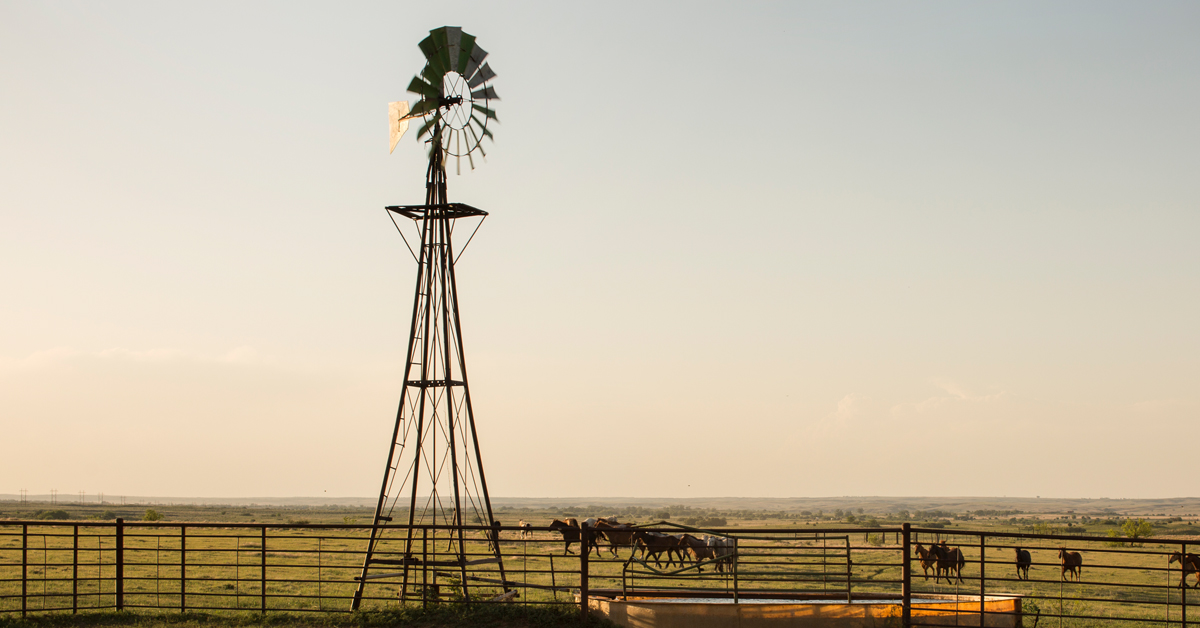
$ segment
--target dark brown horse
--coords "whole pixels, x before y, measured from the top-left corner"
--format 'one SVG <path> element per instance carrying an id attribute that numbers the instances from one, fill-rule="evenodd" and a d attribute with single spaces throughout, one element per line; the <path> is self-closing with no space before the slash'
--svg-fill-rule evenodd
<path id="1" fill-rule="evenodd" d="M 1200 557 L 1192 553 L 1182 554 L 1179 552 L 1175 552 L 1170 555 L 1168 565 L 1176 562 L 1180 562 L 1182 572 L 1179 586 L 1183 588 L 1187 587 L 1186 582 L 1188 575 L 1195 574 L 1196 580 L 1195 588 L 1200 588 Z"/>
<path id="2" fill-rule="evenodd" d="M 940 578 L 944 574 L 949 585 L 953 582 L 951 575 L 956 576 L 958 583 L 962 582 L 961 572 L 965 562 L 965 555 L 956 547 L 949 547 L 944 541 L 939 544 L 930 546 L 929 554 L 935 559 L 935 583 L 940 582 Z"/>
<path id="3" fill-rule="evenodd" d="M 1059 555 L 1062 567 L 1061 580 L 1067 580 L 1066 575 L 1068 571 L 1073 574 L 1075 581 L 1079 582 L 1081 578 L 1082 564 L 1082 555 L 1078 552 L 1067 552 L 1065 548 L 1060 548 Z"/>
<path id="4" fill-rule="evenodd" d="M 681 537 L 661 533 L 637 530 L 633 533 L 633 539 L 637 546 L 643 549 L 643 560 L 648 562 L 653 556 L 656 566 L 661 567 L 661 555 L 666 552 L 667 568 L 677 561 L 682 566 L 682 558 Z"/>
<path id="5" fill-rule="evenodd" d="M 1029 571 L 1032 561 L 1030 551 L 1019 548 L 1014 548 L 1015 552 L 1017 576 L 1019 579 L 1029 580 Z"/>
<path id="6" fill-rule="evenodd" d="M 580 529 L 576 520 L 572 519 L 565 521 L 555 519 L 548 527 L 552 530 L 558 531 L 562 534 L 565 545 L 565 553 L 573 553 L 569 548 L 571 544 L 581 542 Z"/>
<path id="7" fill-rule="evenodd" d="M 633 537 L 635 530 L 629 524 L 610 524 L 605 519 L 601 519 L 596 522 L 595 527 L 597 536 L 608 540 L 611 554 L 616 555 L 618 547 L 633 547 L 634 543 Z"/>

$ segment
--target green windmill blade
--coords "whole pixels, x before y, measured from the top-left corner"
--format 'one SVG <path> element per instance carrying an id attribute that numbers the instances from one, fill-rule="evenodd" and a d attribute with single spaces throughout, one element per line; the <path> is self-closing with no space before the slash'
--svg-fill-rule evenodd
<path id="1" fill-rule="evenodd" d="M 496 76 L 490 67 L 490 64 L 485 63 L 479 70 L 468 82 L 469 87 L 473 89 Z"/>

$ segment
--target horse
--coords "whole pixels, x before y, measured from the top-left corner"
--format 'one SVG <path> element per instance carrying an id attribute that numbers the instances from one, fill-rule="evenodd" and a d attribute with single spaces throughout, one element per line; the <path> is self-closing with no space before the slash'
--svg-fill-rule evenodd
<path id="1" fill-rule="evenodd" d="M 565 521 L 554 519 L 548 527 L 552 530 L 558 531 L 562 534 L 565 545 L 565 554 L 569 554 L 574 553 L 569 548 L 571 544 L 580 542 L 580 530 L 577 523 L 574 519 L 569 519 Z M 575 525 L 570 524 L 575 521 Z"/>
<path id="2" fill-rule="evenodd" d="M 656 567 L 661 567 L 661 554 L 667 553 L 667 567 L 671 566 L 676 562 L 671 559 L 673 555 L 677 557 L 678 562 L 682 565 L 682 553 L 680 549 L 681 538 L 666 534 L 641 530 L 636 530 L 633 534 L 633 539 L 643 551 L 643 561 L 647 561 L 653 556 Z"/>
<path id="3" fill-rule="evenodd" d="M 958 582 L 962 583 L 961 571 L 965 563 L 965 557 L 959 548 L 949 548 L 945 541 L 931 546 L 929 552 L 934 558 L 936 562 L 935 575 L 935 583 L 939 582 L 944 572 L 948 584 L 952 583 L 951 574 L 955 576 Z"/>
<path id="4" fill-rule="evenodd" d="M 1017 576 L 1019 579 L 1029 580 L 1029 571 L 1032 561 L 1030 551 L 1019 548 L 1014 548 L 1015 552 Z"/>
<path id="5" fill-rule="evenodd" d="M 927 581 L 928 577 L 928 570 L 935 568 L 935 558 L 931 555 L 930 551 L 926 549 L 919 543 L 917 543 L 915 552 L 920 561 L 920 564 L 923 570 L 925 580 Z"/>
<path id="6" fill-rule="evenodd" d="M 706 536 L 704 540 L 707 546 L 712 550 L 713 557 L 716 561 L 717 571 L 722 573 L 727 570 L 732 572 L 736 562 L 736 544 L 734 539 L 725 537 L 711 536 Z"/>
<path id="7" fill-rule="evenodd" d="M 1182 572 L 1179 586 L 1182 588 L 1187 588 L 1186 581 L 1188 575 L 1195 574 L 1196 580 L 1195 588 L 1200 588 L 1200 557 L 1191 553 L 1182 554 L 1178 551 L 1171 554 L 1168 561 L 1168 565 L 1176 562 L 1180 562 Z"/>
<path id="8" fill-rule="evenodd" d="M 695 537 L 689 534 L 684 534 L 681 538 L 681 545 L 685 553 L 690 555 L 693 562 L 697 563 L 715 558 L 714 548 L 710 546 L 705 539 Z M 699 572 L 703 572 L 703 567 L 697 567 Z"/>
<path id="9" fill-rule="evenodd" d="M 609 542 L 610 551 L 613 555 L 617 555 L 617 547 L 634 547 L 634 529 L 630 526 L 626 524 L 613 525 L 604 519 L 599 519 L 596 524 L 597 536 L 605 539 Z"/>
<path id="10" fill-rule="evenodd" d="M 520 520 L 518 524 L 518 528 L 520 529 L 520 538 L 532 538 L 533 534 L 532 525 L 524 520 Z"/>
<path id="11" fill-rule="evenodd" d="M 1067 552 L 1065 548 L 1059 548 L 1059 556 L 1061 563 L 1061 579 L 1065 581 L 1068 570 L 1074 575 L 1075 581 L 1079 582 L 1081 578 L 1082 564 L 1082 555 L 1078 552 Z"/>

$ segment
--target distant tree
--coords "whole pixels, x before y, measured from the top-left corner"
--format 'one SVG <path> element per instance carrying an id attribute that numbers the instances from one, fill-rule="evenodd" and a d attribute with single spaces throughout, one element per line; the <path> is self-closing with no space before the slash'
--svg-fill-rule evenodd
<path id="1" fill-rule="evenodd" d="M 162 514 L 153 509 L 147 509 L 143 516 L 143 521 L 158 521 L 164 518 Z"/>
<path id="2" fill-rule="evenodd" d="M 59 509 L 54 510 L 40 510 L 35 513 L 34 518 L 44 520 L 62 520 L 69 519 L 70 515 L 67 511 Z"/>
<path id="3" fill-rule="evenodd" d="M 1153 525 L 1148 521 L 1140 518 L 1135 520 L 1127 520 L 1122 525 L 1122 531 L 1126 537 L 1134 539 L 1151 536 L 1153 533 Z"/>

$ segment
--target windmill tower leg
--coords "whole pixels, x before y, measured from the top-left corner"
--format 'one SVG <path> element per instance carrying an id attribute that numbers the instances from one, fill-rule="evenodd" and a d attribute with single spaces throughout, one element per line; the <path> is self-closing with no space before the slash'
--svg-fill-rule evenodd
<path id="1" fill-rule="evenodd" d="M 359 609 L 370 580 L 401 577 L 400 599 L 408 599 L 414 569 L 421 570 L 422 598 L 427 597 L 430 585 L 436 592 L 438 577 L 457 572 L 464 601 L 470 599 L 472 577 L 467 572 L 495 565 L 503 591 L 508 591 L 497 534 L 491 527 L 494 520 L 485 478 L 468 383 L 454 266 L 455 255 L 452 243 L 453 223 L 459 218 L 487 215 L 479 209 L 447 202 L 443 155 L 436 141 L 431 146 L 425 205 L 389 207 L 391 211 L 420 223 L 421 241 L 402 393 L 367 548 L 351 609 Z M 467 511 L 483 526 L 492 559 L 478 559 L 476 531 L 465 530 Z M 399 530 L 390 525 L 399 505 L 408 524 Z M 401 553 L 389 548 L 388 537 L 402 536 Z M 414 526 L 439 526 L 420 533 Z M 439 553 L 438 541 L 447 543 Z"/>

